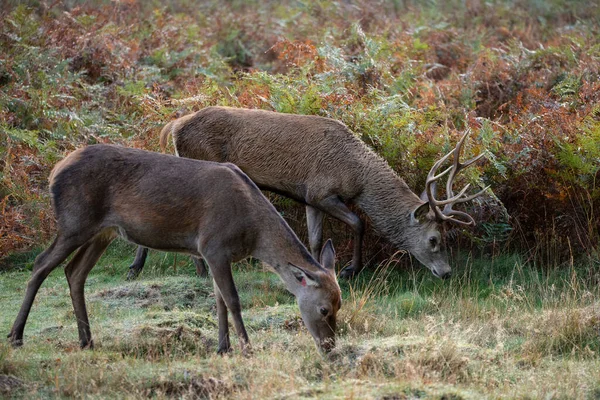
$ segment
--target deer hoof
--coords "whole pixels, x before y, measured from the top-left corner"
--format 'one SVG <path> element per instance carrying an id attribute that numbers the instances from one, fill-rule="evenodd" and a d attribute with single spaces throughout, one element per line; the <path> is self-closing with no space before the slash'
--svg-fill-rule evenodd
<path id="1" fill-rule="evenodd" d="M 230 353 L 234 350 L 233 349 L 230 344 L 226 344 L 226 345 L 219 346 L 217 350 L 217 354 L 221 355 L 225 355 Z"/>
<path id="2" fill-rule="evenodd" d="M 9 341 L 12 347 L 15 348 L 21 347 L 23 344 L 23 339 L 21 338 L 16 338 L 12 332 L 7 336 L 9 339 Z"/>
<path id="3" fill-rule="evenodd" d="M 129 269 L 126 280 L 129 281 L 135 280 L 138 276 L 139 275 L 139 271 L 135 268 L 132 266 L 130 266 Z"/>
<path id="4" fill-rule="evenodd" d="M 252 347 L 248 344 L 244 346 L 242 350 L 242 353 L 245 358 L 250 358 L 254 353 Z"/>

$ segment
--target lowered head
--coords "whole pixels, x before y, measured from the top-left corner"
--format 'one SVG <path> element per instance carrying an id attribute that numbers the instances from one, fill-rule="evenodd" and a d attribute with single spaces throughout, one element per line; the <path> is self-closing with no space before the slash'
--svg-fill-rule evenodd
<path id="1" fill-rule="evenodd" d="M 336 316 L 341 306 L 341 291 L 337 282 L 334 265 L 335 261 L 335 252 L 331 240 L 328 240 L 321 251 L 320 262 L 323 268 L 316 270 L 312 268 L 307 268 L 289 263 L 288 267 L 292 276 L 290 280 L 285 280 L 289 289 L 296 297 L 305 325 L 315 341 L 316 345 L 321 351 L 326 353 L 332 350 L 335 346 Z"/>

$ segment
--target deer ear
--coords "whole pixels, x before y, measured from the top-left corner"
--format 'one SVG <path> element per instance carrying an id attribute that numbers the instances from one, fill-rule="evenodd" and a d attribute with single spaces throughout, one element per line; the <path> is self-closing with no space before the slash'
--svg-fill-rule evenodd
<path id="1" fill-rule="evenodd" d="M 320 256 L 320 262 L 323 267 L 331 271 L 335 271 L 335 255 L 336 257 L 334 246 L 333 248 L 332 240 L 328 239 L 326 243 L 323 247 Z"/>
<path id="2" fill-rule="evenodd" d="M 427 213 L 430 211 L 429 203 L 426 202 L 417 207 L 416 209 L 411 212 L 411 224 L 414 225 L 425 222 Z"/>
<path id="3" fill-rule="evenodd" d="M 290 263 L 288 263 L 291 272 L 294 277 L 298 283 L 300 285 L 304 287 L 309 286 L 318 287 L 319 285 L 318 281 L 311 275 L 301 268 Z"/>

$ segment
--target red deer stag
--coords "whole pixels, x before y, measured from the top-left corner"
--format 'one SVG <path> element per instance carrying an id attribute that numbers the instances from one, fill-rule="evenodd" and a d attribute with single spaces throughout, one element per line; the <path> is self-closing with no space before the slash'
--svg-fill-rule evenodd
<path id="1" fill-rule="evenodd" d="M 387 163 L 364 144 L 343 124 L 335 120 L 316 116 L 284 114 L 269 111 L 219 107 L 209 107 L 167 123 L 161 133 L 161 148 L 165 147 L 169 135 L 173 136 L 176 152 L 181 157 L 237 164 L 260 188 L 281 194 L 305 204 L 311 252 L 315 257 L 322 243 L 322 229 L 323 215 L 328 214 L 349 225 L 354 233 L 353 262 L 340 274 L 348 278 L 362 270 L 362 257 L 363 221 L 345 205 L 353 202 L 370 218 L 376 230 L 398 248 L 407 250 L 438 277 L 449 278 L 451 272 L 440 231 L 440 223 L 445 220 L 468 226 L 475 223 L 470 215 L 452 209 L 452 205 L 470 200 L 482 194 L 487 188 L 471 196 L 464 196 L 467 188 L 454 195 L 451 187 L 458 172 L 479 159 L 481 155 L 462 164 L 459 160 L 462 146 L 469 131 L 464 134 L 455 148 L 433 166 L 427 179 L 426 198 L 420 199 L 390 167 Z M 434 182 L 448 173 L 446 201 L 435 199 Z M 138 255 L 129 270 L 134 277 L 142 269 L 144 249 L 138 249 Z M 436 174 L 439 168 L 452 154 L 454 158 L 453 165 L 442 173 Z"/>
<path id="2" fill-rule="evenodd" d="M 93 346 L 84 297 L 84 286 L 88 273 L 114 238 L 119 235 L 139 245 L 166 251 L 182 252 L 205 259 L 213 277 L 218 317 L 220 353 L 230 351 L 228 311 L 232 313 L 234 326 L 244 352 L 250 342 L 242 320 L 240 303 L 231 273 L 231 263 L 252 255 L 270 265 L 281 278 L 288 290 L 295 295 L 305 324 L 320 349 L 328 352 L 335 344 L 336 314 L 341 306 L 341 292 L 335 277 L 334 266 L 335 253 L 329 240 L 321 252 L 321 266 L 311 255 L 287 224 L 252 181 L 235 165 L 201 161 L 110 145 L 93 145 L 73 152 L 54 167 L 50 177 L 50 192 L 58 226 L 57 236 L 51 246 L 37 257 L 23 303 L 9 335 L 11 343 L 16 347 L 22 344 L 24 327 L 38 289 L 49 274 L 73 252 L 78 251 L 65 268 L 78 328 L 80 344 L 83 348 Z"/>

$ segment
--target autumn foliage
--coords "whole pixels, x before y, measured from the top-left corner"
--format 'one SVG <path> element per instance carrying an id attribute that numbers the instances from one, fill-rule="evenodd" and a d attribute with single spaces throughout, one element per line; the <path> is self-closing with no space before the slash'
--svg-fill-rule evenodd
<path id="1" fill-rule="evenodd" d="M 427 172 L 435 160 L 452 147 L 464 128 L 475 130 L 468 153 L 486 152 L 488 161 L 468 172 L 463 180 L 477 186 L 492 185 L 488 196 L 470 206 L 479 227 L 451 237 L 470 248 L 485 251 L 504 249 L 523 252 L 542 265 L 557 265 L 573 257 L 598 255 L 600 216 L 600 82 L 599 7 L 582 2 L 559 1 L 431 2 L 426 5 L 412 1 L 200 2 L 174 0 L 163 4 L 133 0 L 102 2 L 7 2 L 0 13 L 0 257 L 47 241 L 53 233 L 53 219 L 47 192 L 47 175 L 57 159 L 81 145 L 103 142 L 157 150 L 159 129 L 169 120 L 210 105 L 260 108 L 289 113 L 316 114 L 341 120 L 388 161 L 416 192 L 421 192 Z M 283 198 L 270 197 L 300 235 L 305 233 L 302 208 Z M 350 237 L 344 227 L 331 222 L 327 229 L 343 255 Z M 382 242 L 371 236 L 368 242 L 371 254 L 379 254 Z"/>

